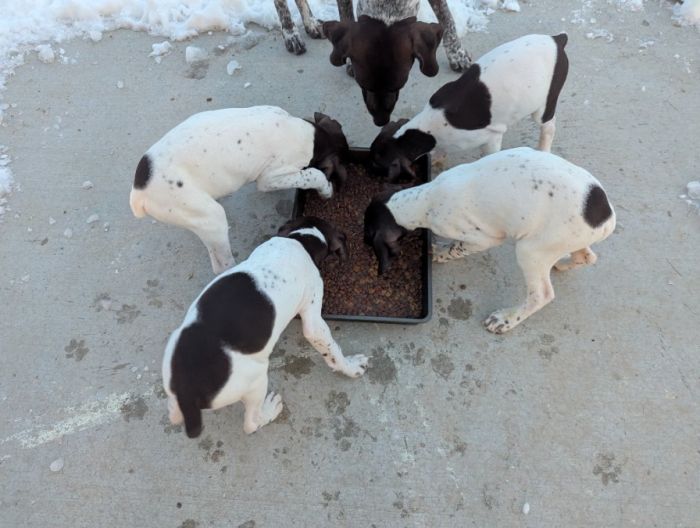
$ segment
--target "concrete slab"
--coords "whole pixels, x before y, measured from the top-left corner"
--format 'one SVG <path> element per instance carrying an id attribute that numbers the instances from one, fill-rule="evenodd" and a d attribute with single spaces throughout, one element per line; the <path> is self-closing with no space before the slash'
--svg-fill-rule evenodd
<path id="1" fill-rule="evenodd" d="M 597 247 L 597 266 L 554 276 L 557 300 L 507 336 L 491 336 L 479 324 L 490 311 L 516 301 L 523 287 L 510 246 L 434 268 L 435 316 L 431 323 L 416 327 L 333 323 L 334 335 L 347 352 L 372 355 L 371 368 L 362 380 L 332 375 L 303 339 L 297 321 L 285 332 L 271 365 L 271 385 L 285 397 L 285 416 L 251 437 L 244 436 L 240 405 L 206 415 L 204 436 L 194 442 L 168 423 L 160 382 L 160 360 L 166 338 L 210 276 L 208 257 L 200 242 L 189 232 L 132 218 L 127 199 L 136 162 L 147 147 L 186 116 L 203 109 L 264 103 L 279 105 L 300 116 L 320 110 L 340 119 L 354 145 L 367 145 L 376 132 L 352 80 L 328 63 L 329 44 L 310 41 L 303 57 L 288 55 L 278 34 L 265 35 L 255 48 L 234 53 L 243 69 L 230 76 L 225 72 L 232 53 L 213 54 L 226 35 L 201 36 L 194 43 L 212 52 L 208 68 L 194 71 L 185 64 L 183 42 L 159 65 L 147 56 L 156 39 L 143 34 L 115 31 L 98 43 L 75 41 L 62 45 L 76 65 L 27 63 L 8 84 L 5 99 L 19 105 L 8 110 L 0 141 L 9 147 L 15 178 L 21 185 L 0 228 L 0 428 L 0 526 L 309 527 L 698 526 L 700 375 L 700 216 L 677 197 L 697 175 L 700 122 L 698 32 L 673 26 L 667 6 L 648 1 L 644 13 L 620 13 L 604 2 L 595 14 L 598 25 L 615 34 L 612 42 L 584 37 L 589 28 L 569 24 L 574 7 L 554 0 L 529 1 L 519 15 L 495 14 L 487 34 L 470 34 L 464 41 L 475 56 L 524 33 L 570 31 L 571 75 L 560 102 L 554 152 L 586 167 L 604 183 L 619 216 L 618 232 Z M 224 201 L 232 223 L 232 246 L 241 259 L 286 219 L 291 209 L 292 192 L 261 194 L 247 189 Z M 414 72 L 394 115 L 412 115 L 438 85 L 454 77 L 441 53 L 439 77 L 427 79 Z M 538 130 L 528 122 L 507 134 L 504 147 L 536 144 Z M 53 473 L 49 466 L 59 458 L 64 467 Z"/>

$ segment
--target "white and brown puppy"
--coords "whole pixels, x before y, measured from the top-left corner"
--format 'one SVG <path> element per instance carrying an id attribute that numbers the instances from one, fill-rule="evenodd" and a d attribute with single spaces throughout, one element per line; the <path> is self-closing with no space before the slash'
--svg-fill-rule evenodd
<path id="1" fill-rule="evenodd" d="M 173 424 L 185 423 L 186 434 L 191 438 L 199 436 L 203 427 L 201 409 L 217 409 L 242 400 L 245 406 L 244 431 L 251 433 L 273 420 L 283 410 L 280 396 L 267 392 L 269 357 L 281 333 L 295 315 L 300 315 L 304 336 L 322 356 L 329 367 L 350 377 L 358 377 L 366 371 L 368 359 L 363 355 L 344 356 L 321 315 L 323 296 L 323 282 L 317 266 L 331 253 L 346 259 L 345 235 L 323 220 L 312 217 L 302 217 L 281 227 L 278 234 L 254 250 L 248 259 L 220 275 L 207 285 L 190 307 L 181 326 L 173 332 L 166 347 L 162 368 L 164 385 L 168 398 L 169 417 Z"/>
<path id="2" fill-rule="evenodd" d="M 371 147 L 372 161 L 377 168 L 388 171 L 390 179 L 395 179 L 402 172 L 411 172 L 410 162 L 436 147 L 444 151 L 467 151 L 481 146 L 485 155 L 500 151 L 503 137 L 509 127 L 530 115 L 540 126 L 539 149 L 549 152 L 554 138 L 556 105 L 568 73 L 568 59 L 564 49 L 568 39 L 566 33 L 554 36 L 540 35 L 528 35 L 499 46 L 479 59 L 457 80 L 444 85 L 434 93 L 422 111 L 410 120 L 389 123 L 376 138 Z"/>
<path id="3" fill-rule="evenodd" d="M 338 185 L 347 177 L 343 164 L 348 153 L 348 145 L 340 124 L 326 115 L 316 113 L 312 122 L 292 116 L 282 109 L 274 106 L 222 109 L 195 114 L 174 128 L 148 150 L 138 164 L 130 197 L 130 206 L 135 217 L 150 216 L 160 221 L 189 229 L 199 237 L 207 248 L 214 272 L 218 274 L 235 263 L 230 247 L 226 214 L 217 199 L 233 193 L 245 184 L 255 181 L 260 192 L 293 188 L 316 189 L 324 199 L 332 196 L 334 184 Z"/>
<path id="4" fill-rule="evenodd" d="M 378 260 L 380 274 L 388 270 L 391 259 L 399 254 L 399 241 L 408 231 L 418 228 L 428 228 L 436 235 L 454 240 L 450 246 L 433 248 L 433 261 L 444 262 L 495 247 L 510 238 L 516 240 L 516 257 L 527 284 L 527 298 L 522 304 L 492 313 L 483 323 L 489 331 L 500 334 L 513 328 L 554 299 L 554 293 L 550 279 L 550 268 L 564 270 L 595 263 L 596 257 L 589 246 L 606 238 L 613 232 L 616 220 L 615 214 L 600 183 L 587 171 L 552 154 L 524 147 L 494 153 L 473 163 L 460 165 L 444 172 L 431 182 L 373 200 L 365 214 L 365 242 L 373 247 Z M 559 260 L 569 254 L 569 260 Z"/>

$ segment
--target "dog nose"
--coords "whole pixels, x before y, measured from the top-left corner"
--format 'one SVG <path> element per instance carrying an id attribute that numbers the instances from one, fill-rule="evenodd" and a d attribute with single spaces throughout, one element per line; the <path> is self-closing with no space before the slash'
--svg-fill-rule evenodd
<path id="1" fill-rule="evenodd" d="M 390 114 L 385 113 L 381 112 L 383 113 L 374 113 L 373 116 L 373 120 L 375 125 L 378 126 L 382 126 L 386 125 L 389 121 L 390 117 Z"/>

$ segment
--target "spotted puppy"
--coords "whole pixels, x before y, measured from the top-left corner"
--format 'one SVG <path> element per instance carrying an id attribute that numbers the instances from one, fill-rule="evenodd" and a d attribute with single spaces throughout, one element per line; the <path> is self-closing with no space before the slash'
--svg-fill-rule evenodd
<path id="1" fill-rule="evenodd" d="M 608 237 L 614 230 L 616 219 L 615 214 L 600 183 L 585 170 L 552 154 L 525 147 L 498 152 L 469 164 L 460 165 L 444 172 L 431 182 L 373 200 L 365 212 L 365 242 L 373 247 L 379 262 L 379 273 L 385 273 L 389 268 L 391 259 L 399 254 L 399 241 L 408 231 L 418 228 L 427 228 L 437 235 L 454 240 L 449 246 L 433 248 L 433 260 L 444 262 L 501 245 L 507 238 L 515 239 L 517 261 L 524 275 L 527 286 L 527 299 L 520 305 L 494 312 L 483 322 L 489 331 L 500 334 L 513 328 L 554 299 L 550 275 L 551 268 L 565 270 L 595 263 L 596 257 L 589 246 Z M 569 253 L 569 260 L 559 260 Z"/>
<path id="2" fill-rule="evenodd" d="M 333 45 L 330 61 L 334 66 L 343 66 L 349 58 L 354 78 L 361 88 L 364 101 L 377 127 L 387 123 L 398 99 L 399 92 L 406 83 L 415 59 L 419 61 L 421 73 L 432 78 L 438 73 L 436 51 L 443 37 L 450 66 L 456 71 L 464 71 L 472 62 L 458 39 L 453 20 L 445 0 L 428 0 L 440 24 L 416 22 L 420 0 L 359 0 L 357 22 L 352 17 L 352 4 L 350 0 L 338 0 L 341 21 L 330 21 L 323 24 L 323 32 Z M 342 3 L 348 7 L 341 8 Z"/>
<path id="3" fill-rule="evenodd" d="M 296 314 L 301 316 L 303 335 L 322 356 L 329 367 L 350 377 L 359 377 L 366 371 L 368 359 L 363 355 L 344 356 L 321 315 L 324 287 L 318 268 L 324 259 L 331 254 L 346 258 L 346 236 L 324 220 L 312 217 L 302 217 L 281 227 L 277 235 L 254 250 L 248 259 L 214 279 L 195 300 L 189 309 L 182 324 L 169 338 L 163 361 L 163 381 L 168 398 L 169 418 L 174 425 L 184 422 L 187 435 L 193 439 L 203 431 L 201 409 L 217 409 L 239 401 L 245 404 L 244 431 L 250 434 L 273 420 L 283 410 L 280 396 L 267 392 L 269 357 L 281 333 Z"/>
<path id="4" fill-rule="evenodd" d="M 402 172 L 412 173 L 410 163 L 436 146 L 443 151 L 467 151 L 481 146 L 485 155 L 500 151 L 503 136 L 509 127 L 529 115 L 540 125 L 539 150 L 550 152 L 555 132 L 555 113 L 558 98 L 568 73 L 568 59 L 564 49 L 568 39 L 566 33 L 555 36 L 528 35 L 499 46 L 479 59 L 458 80 L 445 84 L 433 94 L 425 108 L 412 119 L 389 123 L 371 145 L 371 159 L 378 170 L 388 171 L 389 179 L 395 179 Z"/>
<path id="5" fill-rule="evenodd" d="M 163 222 L 187 228 L 196 234 L 207 247 L 214 272 L 218 274 L 234 264 L 228 236 L 228 224 L 224 208 L 215 200 L 234 192 L 247 183 L 256 181 L 258 190 L 267 191 L 292 188 L 316 189 L 324 199 L 332 196 L 334 184 L 340 184 L 347 175 L 343 165 L 349 150 L 341 125 L 326 115 L 316 113 L 312 122 L 292 116 L 280 108 L 271 106 L 256 107 L 223 109 L 195 114 L 173 129 L 149 149 L 138 164 L 130 197 L 130 205 L 135 217 L 151 216 Z"/>

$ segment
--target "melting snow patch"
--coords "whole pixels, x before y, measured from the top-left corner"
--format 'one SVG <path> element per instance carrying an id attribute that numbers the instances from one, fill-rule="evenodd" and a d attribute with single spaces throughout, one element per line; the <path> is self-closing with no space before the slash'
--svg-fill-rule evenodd
<path id="1" fill-rule="evenodd" d="M 92 189 L 94 186 L 92 182 L 88 180 L 87 180 L 82 183 L 82 188 L 86 190 Z"/>
<path id="2" fill-rule="evenodd" d="M 87 224 L 92 224 L 98 221 L 99 221 L 100 218 L 98 214 L 93 214 L 89 216 L 86 221 Z"/>
<path id="3" fill-rule="evenodd" d="M 639 11 L 643 10 L 643 0 L 608 0 L 608 2 L 615 5 L 619 8 L 624 10 L 633 11 Z"/>
<path id="4" fill-rule="evenodd" d="M 689 205 L 695 207 L 700 214 L 700 181 L 692 181 L 687 184 L 686 189 L 686 194 L 681 194 L 680 197 L 682 199 Z"/>
<path id="5" fill-rule="evenodd" d="M 12 173 L 8 167 L 11 160 L 9 156 L 4 153 L 7 147 L 0 145 L 0 222 L 6 210 L 7 200 L 11 192 L 13 185 L 13 180 Z"/>
<path id="6" fill-rule="evenodd" d="M 64 237 L 69 239 L 72 238 L 73 234 L 73 232 L 71 228 L 66 228 L 63 233 L 63 235 Z"/>
<path id="7" fill-rule="evenodd" d="M 602 28 L 598 28 L 586 33 L 586 38 L 591 39 L 596 39 L 601 38 L 605 40 L 609 43 L 613 41 L 615 36 L 607 30 Z"/>
<path id="8" fill-rule="evenodd" d="M 53 49 L 50 44 L 43 44 L 39 45 L 35 48 L 38 57 L 42 62 L 47 63 L 54 63 L 55 55 Z"/>
<path id="9" fill-rule="evenodd" d="M 168 54 L 172 51 L 172 44 L 168 41 L 164 41 L 160 43 L 152 44 L 152 52 L 148 55 L 150 56 L 158 58 Z"/>
<path id="10" fill-rule="evenodd" d="M 677 4 L 673 6 L 674 22 L 679 26 L 694 25 L 700 29 L 700 0 L 686 0 L 681 4 Z"/>
<path id="11" fill-rule="evenodd" d="M 232 75 L 235 71 L 241 69 L 241 67 L 239 63 L 235 60 L 231 60 L 227 65 L 226 70 L 228 75 Z"/>
<path id="12" fill-rule="evenodd" d="M 207 60 L 208 56 L 207 52 L 201 48 L 194 46 L 187 46 L 185 52 L 185 59 L 188 64 L 201 61 Z"/>
<path id="13" fill-rule="evenodd" d="M 59 472 L 64 466 L 64 461 L 62 458 L 58 458 L 51 463 L 49 467 L 51 472 Z"/>

